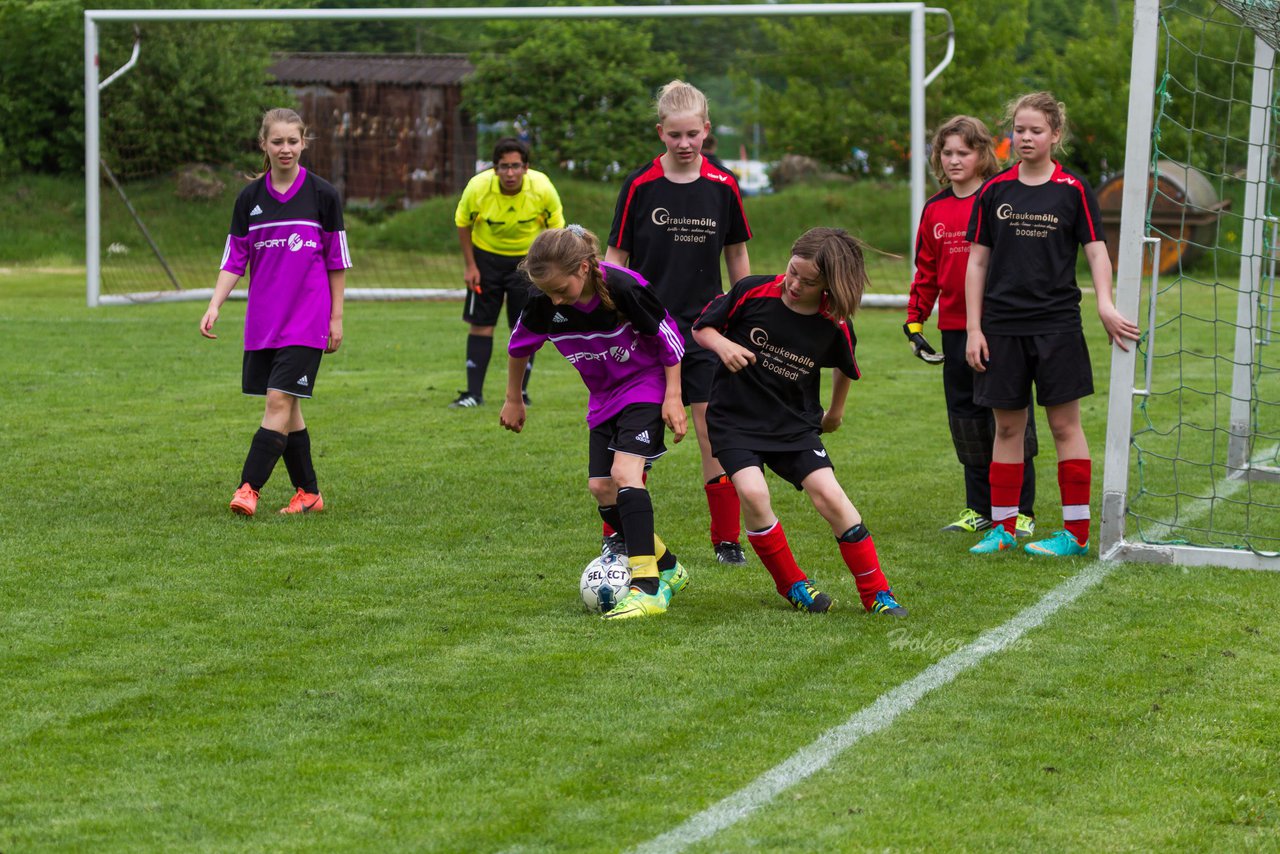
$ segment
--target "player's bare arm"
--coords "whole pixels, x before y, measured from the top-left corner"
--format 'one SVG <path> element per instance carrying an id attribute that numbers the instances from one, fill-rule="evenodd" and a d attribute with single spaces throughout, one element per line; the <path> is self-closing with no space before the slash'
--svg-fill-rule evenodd
<path id="1" fill-rule="evenodd" d="M 966 362 L 977 372 L 985 372 L 989 354 L 986 340 L 981 328 L 982 309 L 990 258 L 990 248 L 976 242 L 971 244 L 965 282 L 967 339 L 966 346 Z"/>
<path id="2" fill-rule="evenodd" d="M 664 373 L 666 381 L 666 389 L 662 406 L 662 417 L 668 428 L 672 431 L 674 442 L 678 444 L 687 433 L 687 416 L 682 397 L 681 376 L 681 368 L 680 363 L 672 366 L 664 366 Z"/>
<path id="3" fill-rule="evenodd" d="M 328 277 L 331 297 L 331 309 L 328 345 L 325 349 L 325 353 L 334 353 L 339 349 L 343 341 L 343 323 L 345 292 L 345 269 L 329 271 Z"/>
<path id="4" fill-rule="evenodd" d="M 620 267 L 626 267 L 630 254 L 617 247 L 607 246 L 605 253 L 605 262 Z"/>
<path id="5" fill-rule="evenodd" d="M 219 273 L 209 305 L 200 322 L 200 333 L 207 338 L 214 339 L 218 337 L 212 330 L 219 316 L 220 308 L 236 285 L 241 277 L 234 273 L 224 270 Z"/>
<path id="6" fill-rule="evenodd" d="M 724 246 L 723 254 L 730 285 L 735 284 L 742 279 L 750 275 L 750 264 L 747 247 L 747 243 L 743 242 Z"/>
<path id="7" fill-rule="evenodd" d="M 513 356 L 508 359 L 508 379 L 504 403 L 500 413 L 500 422 L 501 426 L 513 432 L 521 432 L 525 423 L 527 415 L 527 409 L 523 401 L 522 390 L 522 382 L 529 359 L 527 356 L 518 358 Z"/>
<path id="8" fill-rule="evenodd" d="M 833 369 L 831 400 L 830 406 L 824 413 L 821 424 L 822 433 L 834 432 L 842 426 L 846 401 L 852 380 L 839 369 Z"/>
<path id="9" fill-rule="evenodd" d="M 1112 266 L 1103 241 L 1097 241 L 1086 244 L 1083 248 L 1089 266 L 1097 300 L 1098 313 L 1111 342 L 1124 351 L 1128 350 L 1124 340 L 1138 341 L 1141 336 L 1137 324 L 1123 316 L 1114 305 L 1112 290 Z"/>
<path id="10" fill-rule="evenodd" d="M 736 373 L 756 361 L 755 353 L 748 349 L 731 341 L 715 329 L 708 327 L 693 330 L 693 337 L 700 346 L 715 353 L 730 371 Z"/>

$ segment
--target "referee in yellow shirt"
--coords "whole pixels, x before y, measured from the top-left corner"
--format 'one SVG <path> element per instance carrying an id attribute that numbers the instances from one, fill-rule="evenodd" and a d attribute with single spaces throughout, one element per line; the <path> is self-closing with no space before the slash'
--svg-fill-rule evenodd
<path id="1" fill-rule="evenodd" d="M 522 141 L 506 137 L 495 144 L 493 166 L 470 179 L 456 208 L 455 219 L 465 265 L 464 279 L 467 291 L 462 319 L 471 325 L 466 348 L 467 388 L 450 404 L 450 408 L 472 408 L 483 404 L 483 386 L 493 347 L 493 334 L 506 295 L 508 327 L 513 328 L 529 297 L 529 281 L 516 269 L 535 237 L 545 229 L 566 226 L 559 195 L 546 174 L 529 168 L 529 147 Z M 527 388 L 533 360 L 529 361 L 522 387 L 525 404 L 530 403 Z"/>

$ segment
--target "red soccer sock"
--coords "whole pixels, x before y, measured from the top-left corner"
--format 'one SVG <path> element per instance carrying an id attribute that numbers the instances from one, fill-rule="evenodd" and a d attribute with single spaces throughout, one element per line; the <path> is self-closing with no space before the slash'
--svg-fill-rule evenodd
<path id="1" fill-rule="evenodd" d="M 774 580 L 778 593 L 785 598 L 794 584 L 805 579 L 806 575 L 797 565 L 780 522 L 765 530 L 758 532 L 748 531 L 748 541 L 759 558 Z"/>
<path id="2" fill-rule="evenodd" d="M 1015 534 L 1016 523 L 1024 474 L 1024 463 L 1000 463 L 992 461 L 989 468 L 992 506 L 992 523 L 1002 525 L 1009 534 Z"/>
<path id="3" fill-rule="evenodd" d="M 741 514 L 739 497 L 728 476 L 722 474 L 717 478 L 707 483 L 705 488 L 710 515 L 710 537 L 713 545 L 723 542 L 738 542 L 741 534 L 740 519 Z"/>
<path id="4" fill-rule="evenodd" d="M 853 576 L 864 608 L 870 610 L 875 600 L 876 593 L 890 589 L 887 580 L 880 568 L 879 558 L 871 536 L 868 532 L 863 538 L 855 542 L 837 540 L 842 557 Z M 853 530 L 860 529 L 865 532 L 865 528 L 860 525 Z"/>
<path id="5" fill-rule="evenodd" d="M 1073 534 L 1081 545 L 1087 545 L 1090 533 L 1091 459 L 1070 459 L 1060 461 L 1058 467 L 1058 477 L 1063 508 L 1064 528 Z"/>

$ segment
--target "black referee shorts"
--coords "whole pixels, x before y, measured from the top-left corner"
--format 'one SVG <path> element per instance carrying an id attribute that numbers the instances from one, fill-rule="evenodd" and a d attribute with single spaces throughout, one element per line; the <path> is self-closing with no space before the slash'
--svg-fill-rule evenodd
<path id="1" fill-rule="evenodd" d="M 1094 391 L 1091 362 L 1083 330 L 1045 335 L 1013 336 L 993 334 L 986 336 L 989 355 L 987 370 L 974 376 L 974 403 L 994 409 L 1011 410 L 1025 409 L 1031 402 L 1031 387 L 1034 382 L 1037 403 L 1042 406 L 1056 406 L 1091 395 Z"/>
<path id="2" fill-rule="evenodd" d="M 464 305 L 463 320 L 474 326 L 495 326 L 501 314 L 504 297 L 506 301 L 508 326 L 513 328 L 528 300 L 533 286 L 527 277 L 516 268 L 524 256 L 506 256 L 488 252 L 477 247 L 472 250 L 481 277 L 480 291 L 469 290 Z"/>

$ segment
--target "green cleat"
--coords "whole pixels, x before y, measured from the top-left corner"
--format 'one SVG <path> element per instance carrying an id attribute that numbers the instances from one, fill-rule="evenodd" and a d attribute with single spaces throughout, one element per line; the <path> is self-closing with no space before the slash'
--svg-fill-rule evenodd
<path id="1" fill-rule="evenodd" d="M 1009 549 L 1015 548 L 1017 544 L 1015 536 L 1007 531 L 1002 525 L 997 525 L 987 531 L 979 543 L 969 549 L 971 554 L 990 554 Z"/>
<path id="2" fill-rule="evenodd" d="M 970 508 L 965 508 L 958 519 L 954 522 L 940 529 L 943 532 L 976 533 L 990 528 L 992 524 L 991 520 Z"/>
<path id="3" fill-rule="evenodd" d="M 660 615 L 666 612 L 672 594 L 671 588 L 660 583 L 658 594 L 647 594 L 635 587 L 631 587 L 628 593 L 609 611 L 601 616 L 605 620 L 616 620 Z"/>
<path id="4" fill-rule="evenodd" d="M 690 578 L 685 568 L 678 561 L 672 570 L 663 571 L 659 573 L 660 582 L 666 585 L 670 592 L 668 600 L 683 590 L 688 586 Z"/>
<path id="5" fill-rule="evenodd" d="M 1080 556 L 1088 553 L 1088 543 L 1081 544 L 1072 533 L 1066 530 L 1060 530 L 1045 539 L 1026 544 L 1023 549 L 1030 554 L 1051 557 Z"/>
<path id="6" fill-rule="evenodd" d="M 1033 517 L 1019 513 L 1016 519 L 1015 530 L 1015 536 L 1020 539 L 1028 538 L 1034 535 L 1035 529 L 1035 521 Z"/>

